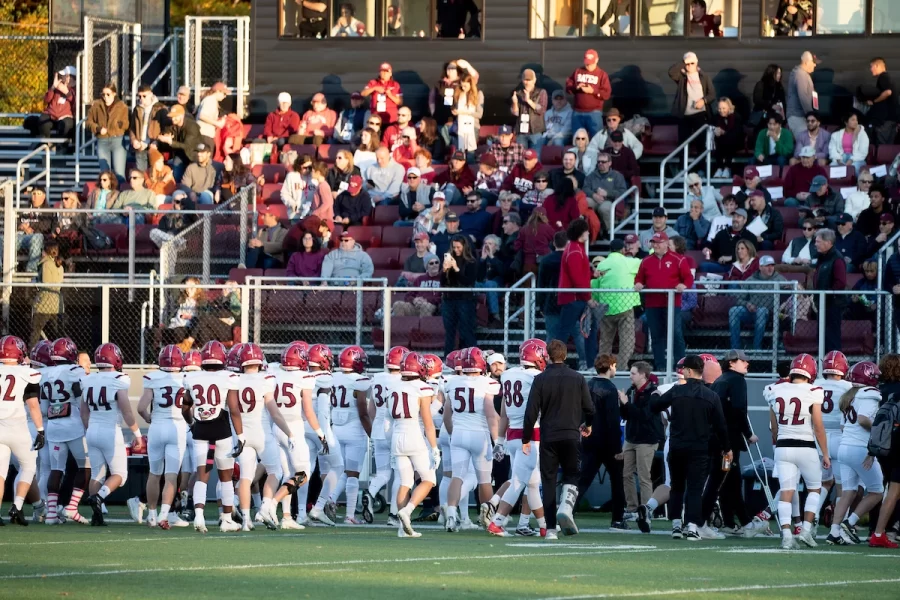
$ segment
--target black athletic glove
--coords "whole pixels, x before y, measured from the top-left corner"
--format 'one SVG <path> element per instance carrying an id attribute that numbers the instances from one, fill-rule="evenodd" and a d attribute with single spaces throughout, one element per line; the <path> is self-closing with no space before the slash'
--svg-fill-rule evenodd
<path id="1" fill-rule="evenodd" d="M 326 436 L 318 437 L 323 449 L 319 450 L 319 454 L 324 455 L 328 455 L 330 451 L 328 443 L 325 437 Z"/>
<path id="2" fill-rule="evenodd" d="M 244 448 L 245 440 L 241 438 L 244 436 L 239 436 L 236 444 L 234 447 L 233 452 L 231 456 L 233 458 L 237 458 L 242 452 Z"/>
<path id="3" fill-rule="evenodd" d="M 45 432 L 42 430 L 38 430 L 35 438 L 32 449 L 36 451 L 42 449 L 45 445 L 46 440 L 45 439 Z"/>

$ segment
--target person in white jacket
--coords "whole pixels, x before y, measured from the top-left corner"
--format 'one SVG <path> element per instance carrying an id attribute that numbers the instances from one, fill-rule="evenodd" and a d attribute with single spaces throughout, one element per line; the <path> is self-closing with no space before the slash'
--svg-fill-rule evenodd
<path id="1" fill-rule="evenodd" d="M 832 133 L 829 145 L 829 155 L 832 165 L 840 165 L 853 166 L 857 172 L 865 165 L 869 149 L 869 140 L 865 129 L 860 125 L 858 113 L 853 111 L 844 120 L 844 128 Z"/>
<path id="2" fill-rule="evenodd" d="M 722 198 L 720 192 L 710 185 L 703 188 L 702 179 L 698 173 L 690 173 L 687 177 L 687 181 L 688 187 L 686 200 L 688 205 L 694 200 L 700 200 L 703 205 L 703 217 L 711 222 L 717 217 L 723 215 L 721 206 Z"/>
<path id="3" fill-rule="evenodd" d="M 855 222 L 861 212 L 870 206 L 869 191 L 874 181 L 874 176 L 867 170 L 858 174 L 857 184 L 857 188 L 845 198 L 844 212 L 850 214 Z"/>
<path id="4" fill-rule="evenodd" d="M 552 93 L 552 107 L 546 111 L 544 116 L 545 126 L 545 131 L 544 135 L 547 145 L 562 146 L 570 144 L 572 137 L 572 120 L 573 110 L 567 101 L 564 90 L 558 89 Z"/>
<path id="5" fill-rule="evenodd" d="M 618 109 L 612 108 L 605 114 L 606 127 L 600 130 L 591 140 L 585 152 L 583 159 L 583 170 L 586 176 L 595 170 L 598 156 L 608 145 L 609 132 L 617 130 L 622 131 L 624 145 L 633 151 L 636 159 L 640 160 L 643 153 L 643 144 L 631 131 L 621 125 L 622 116 Z"/>

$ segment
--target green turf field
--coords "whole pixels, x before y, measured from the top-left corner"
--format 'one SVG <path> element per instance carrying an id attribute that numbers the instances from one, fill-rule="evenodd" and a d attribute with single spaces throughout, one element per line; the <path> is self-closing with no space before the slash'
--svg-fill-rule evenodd
<path id="1" fill-rule="evenodd" d="M 714 598 L 900 598 L 900 551 L 827 547 L 790 552 L 780 551 L 777 538 L 691 542 L 671 540 L 668 535 L 607 533 L 608 517 L 588 515 L 578 518 L 581 529 L 603 530 L 547 543 L 537 538 L 498 538 L 479 532 L 449 534 L 435 528 L 420 527 L 421 539 L 397 539 L 396 530 L 379 527 L 310 528 L 301 532 L 270 532 L 262 528 L 250 533 L 222 534 L 214 527 L 206 536 L 189 529 L 151 530 L 145 525 L 114 523 L 104 529 L 72 524 L 57 527 L 38 525 L 0 528 L 0 598 L 218 598 L 325 598 L 329 599 L 470 598 L 510 599 L 529 598 L 709 597 Z M 653 521 L 657 531 L 668 529 L 668 521 Z M 116 507 L 113 516 L 124 516 Z"/>

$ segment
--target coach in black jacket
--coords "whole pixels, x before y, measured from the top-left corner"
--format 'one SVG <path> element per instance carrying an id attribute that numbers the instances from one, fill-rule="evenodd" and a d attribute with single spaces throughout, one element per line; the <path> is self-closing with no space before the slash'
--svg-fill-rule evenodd
<path id="1" fill-rule="evenodd" d="M 718 396 L 703 384 L 702 377 L 704 366 L 703 359 L 696 355 L 686 356 L 683 364 L 684 384 L 673 387 L 661 396 L 654 396 L 651 400 L 651 409 L 656 413 L 671 408 L 669 448 L 668 458 L 671 478 L 670 512 L 674 516 L 681 515 L 683 502 L 685 507 L 685 519 L 687 526 L 683 531 L 681 519 L 673 519 L 673 538 L 701 539 L 697 529 L 704 521 L 702 513 L 702 496 L 704 484 L 710 469 L 709 461 L 710 435 L 716 436 L 724 455 L 731 460 L 732 456 L 726 424 Z"/>
<path id="2" fill-rule="evenodd" d="M 543 488 L 542 496 L 546 518 L 547 540 L 557 539 L 555 531 L 557 520 L 565 536 L 579 533 L 572 516 L 578 493 L 580 441 L 581 436 L 590 436 L 594 406 L 584 377 L 564 364 L 567 354 L 566 344 L 554 338 L 548 346 L 548 353 L 552 362 L 533 382 L 527 403 L 523 429 L 522 450 L 527 456 L 531 450 L 531 440 L 540 441 L 540 467 Z M 556 495 L 557 473 L 562 468 L 562 501 L 558 513 Z M 534 434 L 534 426 L 540 417 L 540 440 Z"/>
<path id="3" fill-rule="evenodd" d="M 605 466 L 608 473 L 612 496 L 612 508 L 611 529 L 629 529 L 624 520 L 625 498 L 623 479 L 623 469 L 622 440 L 619 411 L 619 391 L 611 379 L 615 375 L 617 364 L 617 355 L 601 354 L 595 360 L 594 365 L 597 375 L 587 383 L 594 406 L 594 413 L 591 434 L 582 440 L 581 461 L 581 476 L 579 480 L 577 505 L 589 489 L 601 466 Z"/>

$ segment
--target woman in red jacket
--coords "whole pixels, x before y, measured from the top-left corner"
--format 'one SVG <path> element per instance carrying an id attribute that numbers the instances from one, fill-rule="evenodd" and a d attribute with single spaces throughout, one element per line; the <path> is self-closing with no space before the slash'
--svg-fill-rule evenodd
<path id="1" fill-rule="evenodd" d="M 727 280 L 736 281 L 744 281 L 749 279 L 753 274 L 759 270 L 759 264 L 755 247 L 753 243 L 747 240 L 739 240 L 735 246 L 736 259 L 726 277 Z"/>
<path id="2" fill-rule="evenodd" d="M 559 289 L 576 288 L 586 290 L 590 290 L 591 269 L 587 254 L 586 245 L 589 238 L 589 230 L 587 222 L 582 219 L 578 219 L 570 223 L 566 231 L 568 243 L 564 251 L 560 268 Z M 587 366 L 585 348 L 585 339 L 581 331 L 580 322 L 586 306 L 591 299 L 589 291 L 578 292 L 558 291 L 557 302 L 561 309 L 558 330 L 552 337 L 567 343 L 570 336 L 573 340 L 579 357 L 579 370 L 585 370 Z"/>
<path id="3" fill-rule="evenodd" d="M 554 229 L 554 231 L 562 231 L 566 230 L 569 224 L 580 217 L 578 205 L 575 195 L 575 187 L 571 178 L 567 177 L 562 179 L 552 195 L 545 199 L 543 203 L 543 208 L 546 213 L 548 222 Z"/>
<path id="4" fill-rule="evenodd" d="M 514 244 L 514 250 L 523 252 L 523 263 L 524 271 L 537 275 L 538 269 L 537 261 L 543 256 L 551 252 L 551 244 L 556 231 L 548 222 L 544 209 L 539 207 L 533 211 L 525 225 L 519 230 L 519 234 Z"/>

